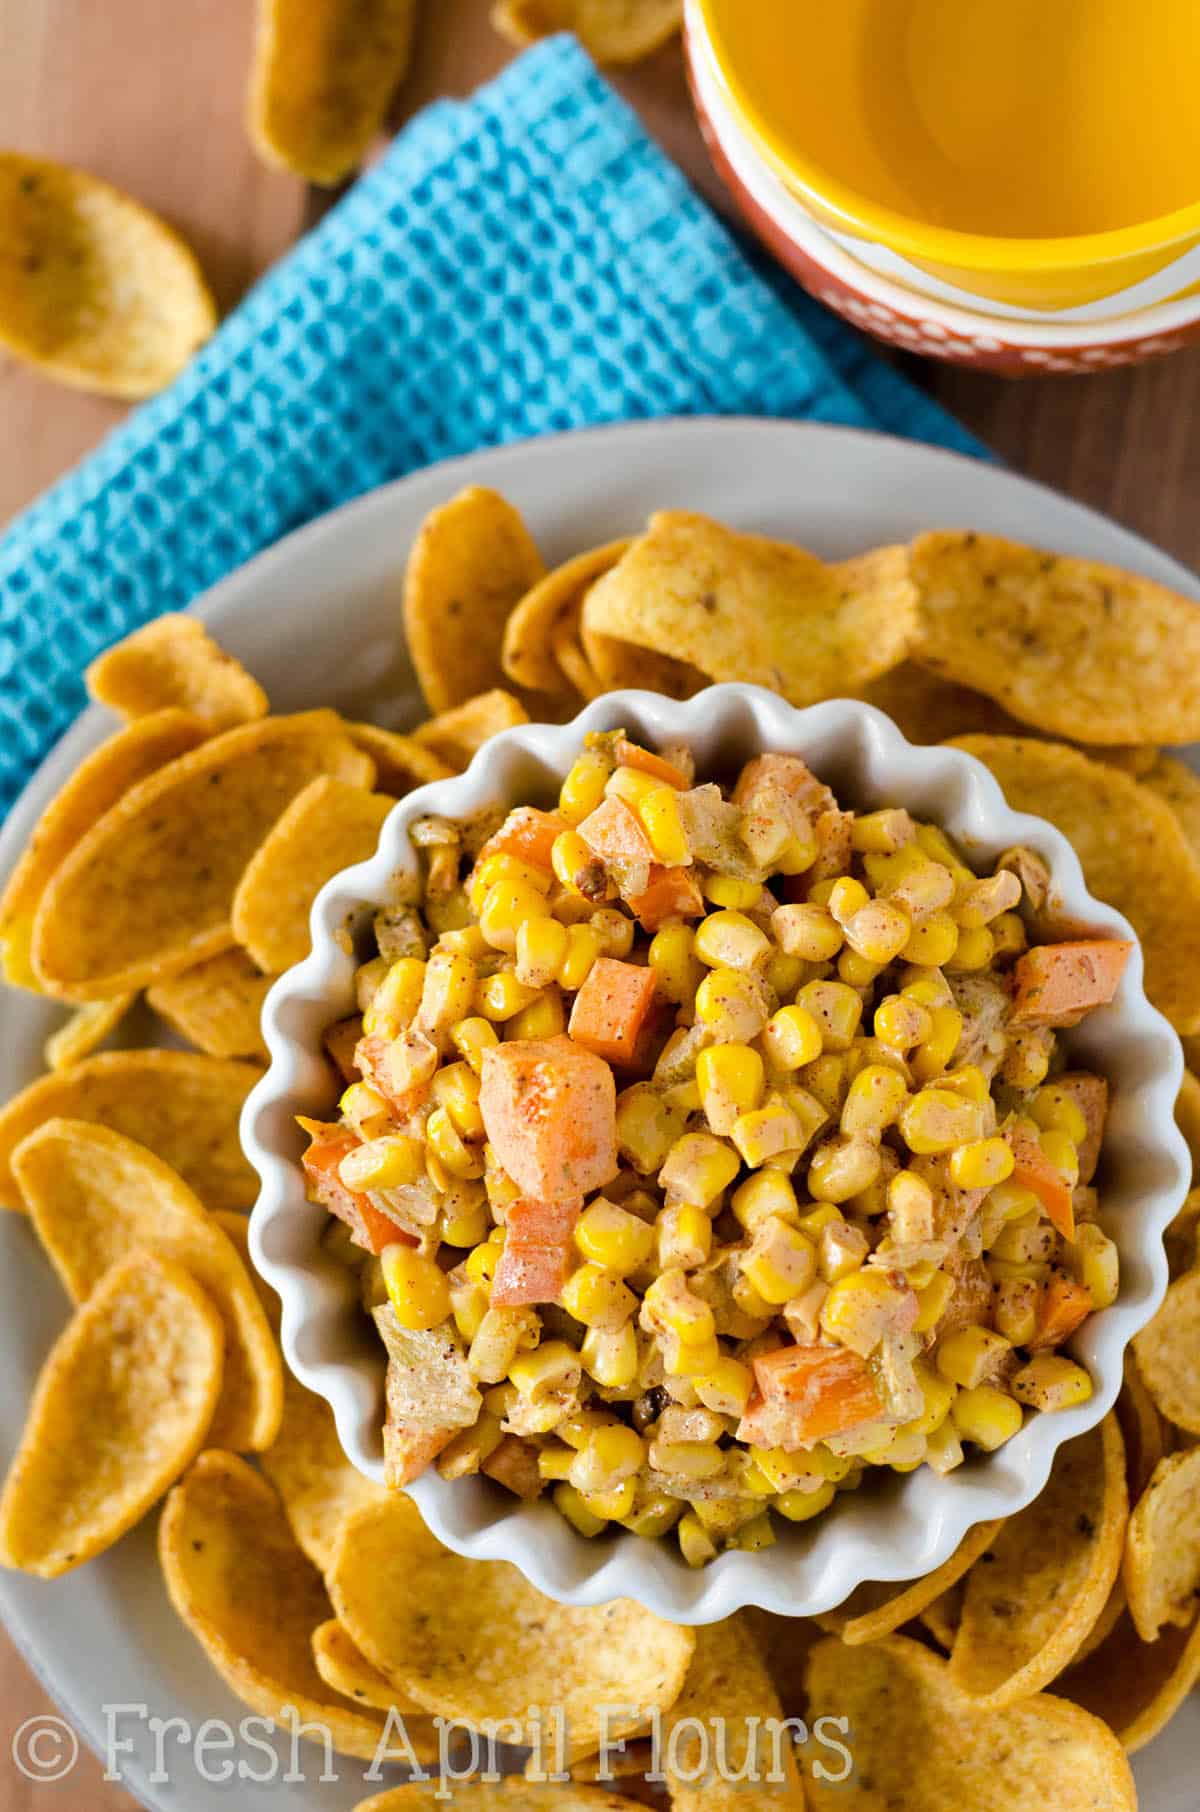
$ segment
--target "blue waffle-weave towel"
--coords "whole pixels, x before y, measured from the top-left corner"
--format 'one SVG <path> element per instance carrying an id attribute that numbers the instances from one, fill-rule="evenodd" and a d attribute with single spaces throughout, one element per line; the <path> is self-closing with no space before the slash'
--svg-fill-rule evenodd
<path id="1" fill-rule="evenodd" d="M 97 652 L 155 614 L 181 607 L 284 532 L 381 482 L 455 453 L 612 420 L 694 413 L 767 414 L 871 426 L 977 453 L 977 443 L 842 325 L 785 282 L 765 280 L 571 39 L 555 39 L 527 54 L 467 103 L 437 103 L 411 122 L 382 162 L 254 290 L 171 389 L 135 413 L 97 451 L 12 524 L 0 547 L 0 814 L 85 702 L 81 670 Z"/>

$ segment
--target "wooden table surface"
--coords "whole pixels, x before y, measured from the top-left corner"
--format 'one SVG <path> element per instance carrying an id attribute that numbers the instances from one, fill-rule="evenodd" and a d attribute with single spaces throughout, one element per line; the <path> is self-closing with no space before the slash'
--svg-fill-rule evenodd
<path id="1" fill-rule="evenodd" d="M 253 28 L 250 0 L 205 0 L 183 8 L 122 0 L 8 0 L 0 9 L 0 118 L 4 146 L 76 161 L 130 190 L 176 223 L 195 246 L 223 307 L 229 306 L 326 206 L 329 198 L 256 161 L 242 127 L 243 90 Z M 1015 383 L 913 360 L 911 373 L 1014 465 L 1112 514 L 1192 564 L 1200 567 L 1200 359 L 1199 348 L 1137 370 Z M 5 522 L 122 419 L 122 406 L 54 386 L 0 356 L 0 524 Z M 486 0 L 427 0 L 414 67 L 395 108 L 394 125 L 438 95 L 465 93 L 502 67 L 512 53 L 488 26 Z M 92 1812 L 127 1812 L 134 1802 L 119 1787 L 103 1783 L 99 1764 L 84 1756 L 68 1783 L 53 1787 L 29 1783 L 4 1753 L 24 1719 L 53 1708 L 0 1634 L 0 1812 L 29 1812 L 35 1805 L 82 1803 Z M 618 80 L 657 138 L 717 208 L 725 206 L 690 114 L 677 46 Z"/>

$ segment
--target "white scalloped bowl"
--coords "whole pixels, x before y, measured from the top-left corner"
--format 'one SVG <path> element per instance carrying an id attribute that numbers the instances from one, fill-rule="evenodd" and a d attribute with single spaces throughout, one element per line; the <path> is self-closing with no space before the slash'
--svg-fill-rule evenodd
<path id="1" fill-rule="evenodd" d="M 896 803 L 943 825 L 980 862 L 1019 842 L 1034 847 L 1050 864 L 1057 910 L 1067 923 L 1113 937 L 1133 937 L 1126 920 L 1088 895 L 1074 850 L 1051 825 L 1009 809 L 988 770 L 960 750 L 910 745 L 880 711 L 855 701 L 832 701 L 801 711 L 760 688 L 730 684 L 711 688 L 685 704 L 637 691 L 608 694 L 566 726 L 523 726 L 494 738 L 461 776 L 419 789 L 400 801 L 386 822 L 376 856 L 330 881 L 313 906 L 313 953 L 273 985 L 263 1012 L 271 1065 L 245 1104 L 241 1137 L 263 1186 L 250 1224 L 256 1267 L 281 1297 L 283 1350 L 296 1377 L 330 1404 L 345 1453 L 363 1473 L 381 1482 L 385 1358 L 374 1330 L 360 1311 L 354 1279 L 321 1245 L 327 1212 L 306 1199 L 295 1116 L 328 1114 L 336 1098 L 320 1040 L 326 1025 L 354 1010 L 355 937 L 365 931 L 372 909 L 390 900 L 394 875 L 414 869 L 407 829 L 423 813 L 465 816 L 485 806 L 551 802 L 586 733 L 622 727 L 649 744 L 684 739 L 694 751 L 699 775 L 728 770 L 762 750 L 799 752 L 848 802 L 865 809 Z M 1157 1310 L 1168 1280 L 1162 1235 L 1190 1185 L 1189 1159 L 1172 1112 L 1183 1074 L 1179 1041 L 1143 992 L 1141 951 L 1135 948 L 1116 1001 L 1064 1036 L 1071 1061 L 1105 1073 L 1113 1090 L 1105 1150 L 1103 1224 L 1121 1249 L 1120 1300 L 1085 1324 L 1072 1348 L 1095 1379 L 1089 1403 L 1058 1415 L 1032 1416 L 1009 1445 L 942 1478 L 928 1469 L 873 1480 L 812 1523 L 782 1530 L 777 1546 L 760 1552 L 729 1552 L 701 1571 L 688 1570 L 671 1544 L 618 1533 L 587 1542 L 546 1503 L 525 1504 L 482 1477 L 446 1482 L 432 1469 L 410 1487 L 428 1527 L 450 1548 L 471 1558 L 508 1560 L 551 1598 L 582 1605 L 629 1597 L 673 1621 L 704 1624 L 752 1603 L 795 1616 L 829 1611 L 865 1580 L 896 1581 L 924 1575 L 949 1558 L 974 1523 L 1017 1512 L 1041 1492 L 1058 1445 L 1096 1424 L 1117 1400 L 1126 1346 Z"/>

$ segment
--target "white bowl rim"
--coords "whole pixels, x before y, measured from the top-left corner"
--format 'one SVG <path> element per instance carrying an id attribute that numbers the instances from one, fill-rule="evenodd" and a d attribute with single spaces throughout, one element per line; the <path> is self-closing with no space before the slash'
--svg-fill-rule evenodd
<path id="1" fill-rule="evenodd" d="M 781 232 L 834 279 L 906 318 L 920 317 L 963 339 L 989 341 L 980 351 L 1027 350 L 1049 352 L 1088 349 L 1120 351 L 1192 327 L 1200 317 L 1200 291 L 1094 320 L 1040 318 L 971 308 L 914 286 L 923 275 L 915 267 L 912 287 L 862 261 L 815 220 L 758 153 L 733 116 L 708 61 L 712 52 L 701 25 L 690 24 L 684 42 L 709 125 L 741 183 Z"/>
<path id="2" fill-rule="evenodd" d="M 857 700 L 832 700 L 801 710 L 754 686 L 724 683 L 684 703 L 636 690 L 607 694 L 566 725 L 524 725 L 491 739 L 464 774 L 410 792 L 390 813 L 374 857 L 330 880 L 313 904 L 313 952 L 272 986 L 262 1018 L 271 1064 L 246 1101 L 241 1123 L 243 1146 L 263 1185 L 249 1225 L 253 1263 L 281 1297 L 283 1350 L 293 1374 L 331 1406 L 344 1452 L 364 1474 L 381 1482 L 380 1434 L 383 1352 L 360 1312 L 348 1273 L 317 1248 L 327 1212 L 305 1200 L 293 1114 L 327 1111 L 333 1098 L 318 1029 L 349 1009 L 355 960 L 343 936 L 349 917 L 391 897 L 395 873 L 411 863 L 407 826 L 425 812 L 460 817 L 487 804 L 521 804 L 503 774 L 521 764 L 561 778 L 586 732 L 622 726 L 650 741 L 739 739 L 740 746 L 808 753 L 835 748 L 861 764 L 866 785 L 902 804 L 924 789 L 941 795 L 933 816 L 970 845 L 993 851 L 1026 842 L 1049 861 L 1061 917 L 1135 942 L 1116 1002 L 1084 1023 L 1089 1033 L 1134 1067 L 1139 1079 L 1113 1105 L 1124 1103 L 1121 1140 L 1154 1183 L 1133 1191 L 1139 1239 L 1124 1235 L 1122 1297 L 1086 1324 L 1079 1349 L 1098 1383 L 1089 1403 L 1053 1416 L 1034 1416 L 1006 1448 L 940 1480 L 926 1468 L 888 1488 L 886 1504 L 864 1493 L 839 1502 L 840 1513 L 786 1533 L 790 1544 L 756 1553 L 731 1552 L 693 1573 L 662 1544 L 626 1534 L 589 1544 L 546 1505 L 493 1500 L 480 1480 L 446 1482 L 432 1468 L 409 1488 L 428 1526 L 450 1549 L 473 1558 L 509 1560 L 547 1597 L 587 1606 L 626 1596 L 679 1623 L 709 1623 L 751 1603 L 794 1616 L 832 1610 L 863 1580 L 898 1581 L 922 1576 L 948 1560 L 973 1524 L 1020 1510 L 1042 1490 L 1057 1446 L 1097 1424 L 1120 1393 L 1124 1350 L 1160 1305 L 1169 1278 L 1162 1236 L 1190 1186 L 1190 1156 L 1173 1116 L 1184 1067 L 1179 1039 L 1144 995 L 1141 950 L 1126 919 L 1088 894 L 1076 853 L 1053 825 L 1010 809 L 989 770 L 961 749 L 910 745 L 884 713 Z M 886 1539 L 857 1534 L 856 1523 L 886 1524 Z M 313 1022 L 310 1043 L 292 1029 L 300 1019 Z"/>

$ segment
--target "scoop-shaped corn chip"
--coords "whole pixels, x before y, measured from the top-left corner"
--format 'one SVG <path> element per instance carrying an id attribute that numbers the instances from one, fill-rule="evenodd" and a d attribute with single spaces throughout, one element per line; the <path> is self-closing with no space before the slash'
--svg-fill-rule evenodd
<path id="1" fill-rule="evenodd" d="M 476 1781 L 453 1786 L 453 1804 L 463 1812 L 637 1812 L 638 1802 L 602 1788 L 575 1784 L 533 1784 L 512 1777 L 498 1782 Z M 447 1802 L 438 1796 L 447 1790 L 435 1780 L 427 1783 L 412 1783 L 385 1791 L 359 1803 L 354 1812 L 443 1812 Z"/>
<path id="2" fill-rule="evenodd" d="M 357 1509 L 385 1498 L 385 1491 L 357 1470 L 343 1453 L 330 1407 L 285 1370 L 283 1415 L 277 1437 L 261 1456 L 262 1469 L 276 1487 L 300 1547 L 323 1574 L 329 1571 L 341 1526 Z"/>
<path id="3" fill-rule="evenodd" d="M 680 700 L 691 698 L 710 683 L 706 673 L 684 661 L 590 629 L 585 623 L 582 628 L 582 653 L 595 680 L 597 695 L 606 691 L 628 688 L 646 689 Z"/>
<path id="4" fill-rule="evenodd" d="M 188 711 L 217 731 L 263 717 L 269 708 L 266 692 L 247 670 L 211 637 L 198 618 L 171 612 L 143 626 L 98 657 L 87 670 L 86 679 L 91 696 L 131 721 L 173 706 Z"/>
<path id="5" fill-rule="evenodd" d="M 1020 720 L 1053 734 L 1101 743 L 1187 742 L 1200 734 L 1200 609 L 1195 602 L 1154 583 L 1100 563 L 1048 554 L 992 536 L 933 532 L 918 538 L 911 547 L 911 570 L 920 600 L 920 629 L 912 657 L 945 677 L 988 694 Z"/>
<path id="6" fill-rule="evenodd" d="M 942 742 L 964 734 L 1027 735 L 1026 728 L 989 697 L 906 660 L 861 688 L 860 697 L 888 715 L 909 741 L 923 745 Z"/>
<path id="7" fill-rule="evenodd" d="M 286 1704 L 294 1705 L 302 1722 L 325 1725 L 338 1752 L 373 1758 L 385 1725 L 379 1714 L 338 1697 L 319 1676 L 311 1650 L 312 1632 L 330 1617 L 329 1601 L 319 1574 L 298 1548 L 273 1489 L 247 1463 L 229 1452 L 206 1451 L 168 1497 L 159 1526 L 159 1555 L 171 1602 L 230 1689 L 256 1713 L 276 1720 Z"/>
<path id="8" fill-rule="evenodd" d="M 1120 772 L 1060 744 L 1029 739 L 968 736 L 955 744 L 978 758 L 994 773 L 1010 805 L 1052 821 L 1076 848 L 1089 890 L 1128 916 L 1143 946 L 1147 995 L 1180 1031 L 1200 1029 L 1200 861 L 1188 846 L 1173 811 L 1150 790 Z"/>
<path id="9" fill-rule="evenodd" d="M 747 1620 L 736 1615 L 697 1630 L 694 1652 L 681 1693 L 663 1719 L 664 1756 L 672 1812 L 735 1812 L 746 1805 L 751 1782 L 754 1806 L 804 1812 L 805 1800 L 789 1735 L 769 1724 L 782 1718 L 781 1704 Z M 714 1736 L 721 1730 L 720 1767 L 714 1750 Z"/>
<path id="10" fill-rule="evenodd" d="M 583 646 L 580 628 L 563 624 L 554 633 L 553 647 L 554 655 L 563 676 L 581 697 L 589 702 L 602 695 L 606 688 Z M 661 657 L 651 656 L 655 661 Z M 643 651 L 631 650 L 636 654 Z"/>
<path id="11" fill-rule="evenodd" d="M 982 1561 L 967 1574 L 963 1611 L 949 1665 L 954 1685 L 977 1702 L 999 1709 L 1031 1696 L 1058 1676 L 1075 1656 L 1102 1613 L 1120 1569 L 1129 1510 L 1123 1444 L 1116 1418 L 1110 1414 L 1100 1426 L 1064 1445 L 1056 1457 L 1046 1489 L 1031 1506 L 1006 1521 Z"/>
<path id="12" fill-rule="evenodd" d="M 374 854 L 382 827 L 395 802 L 391 797 L 325 775 L 313 781 L 292 800 L 248 863 L 233 897 L 232 922 L 235 937 L 262 971 L 277 974 L 303 960 L 311 948 L 309 920 L 313 902 L 328 879 Z"/>
<path id="13" fill-rule="evenodd" d="M 857 689 L 904 658 L 915 624 L 915 599 L 904 548 L 884 548 L 832 567 L 798 547 L 735 532 L 703 516 L 684 512 L 659 512 L 616 567 L 590 588 L 584 606 L 584 632 L 607 635 L 688 663 L 714 679 L 758 682 L 801 706 Z"/>
<path id="14" fill-rule="evenodd" d="M 193 1045 L 210 1056 L 260 1058 L 266 1060 L 267 1052 L 261 1025 L 262 1004 L 275 977 L 262 974 L 247 953 L 238 947 L 219 954 L 147 990 L 147 1004 Z"/>
<path id="15" fill-rule="evenodd" d="M 683 9 L 682 0 L 498 0 L 491 13 L 494 27 L 513 44 L 523 47 L 559 31 L 573 31 L 590 55 L 600 64 L 632 64 L 650 55 L 680 29 Z"/>
<path id="16" fill-rule="evenodd" d="M 814 1645 L 823 1639 L 824 1633 L 814 1619 L 786 1617 L 749 1605 L 740 1614 L 748 1626 L 763 1657 L 785 1716 L 804 1716 L 804 1676 L 808 1657 Z"/>
<path id="17" fill-rule="evenodd" d="M 0 1499 L 0 1562 L 50 1579 L 110 1548 L 133 1525 L 194 1460 L 205 1438 L 221 1388 L 224 1338 L 220 1317 L 203 1290 L 184 1269 L 138 1250 L 106 1274 L 55 1344 L 36 1386 L 27 1422 Z"/>
<path id="18" fill-rule="evenodd" d="M 522 703 L 511 693 L 501 688 L 495 688 L 442 713 L 418 727 L 413 733 L 413 739 L 421 746 L 431 750 L 456 771 L 466 768 L 477 751 L 493 736 L 505 730 L 529 721 L 529 715 Z"/>
<path id="19" fill-rule="evenodd" d="M 230 1241 L 182 1179 L 152 1152 L 106 1127 L 58 1118 L 45 1123 L 19 1146 L 12 1161 L 39 1236 L 73 1301 L 85 1301 L 104 1271 L 134 1249 L 148 1250 L 187 1269 L 207 1291 L 221 1314 L 226 1336 L 224 1385 L 210 1438 L 241 1450 L 261 1450 L 276 1437 L 282 1411 L 283 1372 L 277 1344 L 247 1270 Z"/>
<path id="20" fill-rule="evenodd" d="M 651 1738 L 624 1739 L 619 1749 L 610 1749 L 607 1755 L 596 1754 L 573 1763 L 570 1770 L 571 1779 L 584 1784 L 609 1783 L 617 1779 L 636 1780 L 652 1772 L 656 1766 L 654 1744 Z M 532 1781 L 540 1780 L 545 1765 L 535 1752 L 526 1764 L 526 1778 Z"/>
<path id="21" fill-rule="evenodd" d="M 1194 1175 L 1200 1175 L 1200 1080 L 1190 1069 L 1185 1071 L 1183 1082 L 1176 1106 L 1176 1121 L 1188 1144 L 1192 1157 Z"/>
<path id="22" fill-rule="evenodd" d="M 134 1004 L 136 994 L 124 994 L 111 999 L 89 1002 L 73 1010 L 67 1021 L 48 1037 L 43 1050 L 47 1068 L 53 1071 L 65 1070 L 87 1058 L 120 1023 Z"/>
<path id="23" fill-rule="evenodd" d="M 88 173 L 17 152 L 0 152 L 0 345 L 62 383 L 127 399 L 149 397 L 171 381 L 215 328 L 217 316 L 213 300 L 192 251 L 163 220 L 120 191 Z"/>
<path id="24" fill-rule="evenodd" d="M 250 133 L 263 157 L 318 184 L 335 185 L 358 166 L 383 123 L 391 97 L 408 70 L 417 17 L 417 0 L 259 0 L 257 41 L 248 102 Z"/>
<path id="25" fill-rule="evenodd" d="M 262 1072 L 253 1065 L 168 1050 L 144 1049 L 99 1054 L 57 1074 L 39 1078 L 0 1109 L 0 1202 L 14 1210 L 24 1205 L 11 1165 L 13 1152 L 28 1135 L 47 1120 L 55 1117 L 99 1123 L 142 1144 L 170 1166 L 210 1209 L 248 1209 L 256 1198 L 260 1182 L 241 1150 L 238 1128 L 241 1107 Z"/>
<path id="26" fill-rule="evenodd" d="M 895 1636 L 854 1650 L 831 1638 L 815 1648 L 808 1669 L 810 1729 L 822 1718 L 850 1721 L 845 1741 L 852 1763 L 825 1750 L 823 1772 L 814 1767 L 809 1792 L 814 1812 L 881 1812 L 884 1807 L 904 1808 L 904 1812 L 1026 1812 L 1034 1806 L 1068 1812 L 1136 1812 L 1137 1800 L 1131 1770 L 1116 1738 L 1101 1720 L 1060 1698 L 1040 1693 L 1000 1711 L 980 1707 L 954 1689 L 947 1663 L 914 1640 Z"/>
<path id="27" fill-rule="evenodd" d="M 426 517 L 410 556 L 405 581 L 404 614 L 409 651 L 430 712 L 440 713 L 504 682 L 501 654 L 508 615 L 545 572 L 541 557 L 518 511 L 495 491 L 473 485 Z"/>
<path id="28" fill-rule="evenodd" d="M 1145 1492 L 1134 1507 L 1127 1533 L 1123 1576 L 1132 1620 L 1142 1641 L 1153 1642 L 1167 1623 L 1187 1628 L 1195 1618 L 1200 1590 L 1200 1448 L 1192 1448 L 1160 1460 Z"/>
<path id="29" fill-rule="evenodd" d="M 370 756 L 376 766 L 376 784 L 378 791 L 399 799 L 415 788 L 453 775 L 456 770 L 409 735 L 368 724 L 347 723 L 345 727 L 354 745 Z"/>
<path id="30" fill-rule="evenodd" d="M 1136 1753 L 1162 1731 L 1200 1680 L 1200 1619 L 1193 1622 L 1189 1630 L 1168 1625 L 1153 1644 L 1141 1642 L 1129 1616 L 1122 1616 L 1105 1641 L 1085 1662 L 1072 1668 L 1058 1684 L 1061 1694 L 1108 1723 L 1128 1754 Z"/>
<path id="31" fill-rule="evenodd" d="M 1124 1360 L 1124 1383 L 1115 1408 L 1125 1447 L 1127 1480 L 1131 1504 L 1136 1503 L 1144 1491 L 1156 1467 L 1166 1451 L 1166 1432 L 1163 1421 L 1143 1381 L 1135 1354 L 1129 1349 Z"/>
<path id="32" fill-rule="evenodd" d="M 631 543 L 626 539 L 590 549 L 550 571 L 524 595 L 507 618 L 502 649 L 502 665 L 508 677 L 523 686 L 548 692 L 562 691 L 564 677 L 554 653 L 555 636 L 563 628 L 578 632 L 584 598 L 591 585 L 621 559 Z"/>
<path id="33" fill-rule="evenodd" d="M 932 1573 L 904 1587 L 871 1581 L 858 1588 L 843 1605 L 819 1620 L 823 1626 L 852 1646 L 873 1641 L 898 1629 L 905 1623 L 919 1616 L 939 1597 L 965 1575 L 980 1557 L 992 1547 L 1002 1525 L 999 1521 L 979 1523 L 968 1534 L 950 1559 Z"/>
<path id="34" fill-rule="evenodd" d="M 1165 800 L 1175 813 L 1190 847 L 1200 857 L 1200 775 L 1184 762 L 1173 756 L 1160 755 L 1155 763 L 1143 777 L 1143 783 Z"/>
<path id="35" fill-rule="evenodd" d="M 312 1633 L 312 1649 L 316 1669 L 325 1683 L 344 1697 L 385 1712 L 393 1708 L 402 1715 L 422 1716 L 421 1708 L 391 1686 L 381 1673 L 370 1664 L 336 1618 L 330 1618 Z"/>
<path id="36" fill-rule="evenodd" d="M 227 947 L 233 940 L 230 919 L 234 893 L 248 862 L 285 807 L 315 778 L 326 774 L 354 785 L 370 785 L 373 764 L 349 743 L 334 712 L 316 711 L 297 716 L 271 718 L 226 731 L 134 786 L 77 845 L 50 880 L 34 921 L 31 964 L 46 991 L 74 1000 L 105 998 L 176 974 Z"/>
<path id="37" fill-rule="evenodd" d="M 1134 1339 L 1134 1350 L 1141 1376 L 1160 1413 L 1172 1424 L 1190 1434 L 1200 1435 L 1200 1368 L 1195 1361 L 1200 1348 L 1200 1269 L 1192 1269 L 1170 1285 L 1164 1303 L 1152 1321 Z"/>
<path id="38" fill-rule="evenodd" d="M 1164 1240 L 1172 1281 L 1181 1278 L 1194 1268 L 1200 1260 L 1197 1237 L 1200 1226 L 1200 1188 L 1192 1188 L 1166 1230 Z"/>
<path id="39" fill-rule="evenodd" d="M 948 1655 L 952 1649 L 961 1619 L 965 1588 L 963 1581 L 959 1581 L 936 1599 L 921 1612 L 919 1620 Z"/>
<path id="40" fill-rule="evenodd" d="M 678 1698 L 694 1646 L 694 1635 L 623 1599 L 597 1609 L 578 1609 L 544 1599 L 509 1563 L 468 1561 L 439 1546 L 408 1499 L 392 1494 L 385 1501 L 367 1506 L 343 1523 L 327 1584 L 338 1616 L 363 1654 L 393 1683 L 435 1714 L 476 1725 L 492 1717 L 525 1726 L 530 1706 L 561 1705 L 566 1725 L 568 1760 L 593 1753 L 601 1746 L 603 1706 L 641 1708 L 626 1720 L 615 1714 L 607 1720 L 610 1739 L 636 1732 L 654 1707 L 665 1709 Z"/>
<path id="41" fill-rule="evenodd" d="M 35 913 L 52 875 L 83 837 L 126 792 L 155 771 L 200 745 L 210 732 L 200 719 L 178 710 L 168 710 L 144 717 L 110 738 L 83 761 L 63 788 L 44 810 L 0 898 L 0 942 L 5 980 L 33 990 L 39 987 L 29 960 Z"/>
<path id="42" fill-rule="evenodd" d="M 1080 1647 L 1071 1665 L 1075 1666 L 1080 1664 L 1104 1643 L 1126 1611 L 1127 1600 L 1122 1580 L 1118 1577 L 1100 1616 Z"/>

